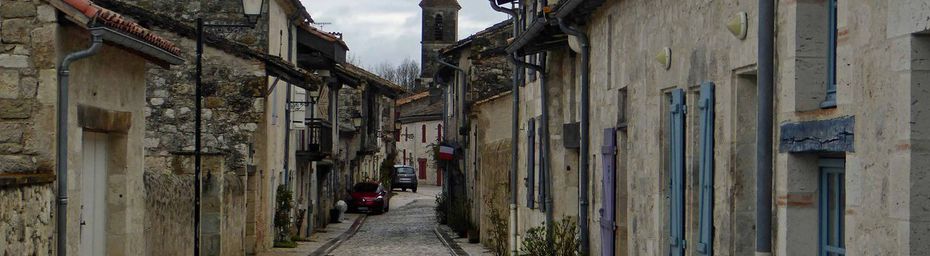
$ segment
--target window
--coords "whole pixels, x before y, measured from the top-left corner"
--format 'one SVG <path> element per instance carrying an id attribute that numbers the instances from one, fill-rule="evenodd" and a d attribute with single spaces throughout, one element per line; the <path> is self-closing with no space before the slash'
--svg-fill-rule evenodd
<path id="1" fill-rule="evenodd" d="M 443 40 L 444 30 L 443 18 L 441 14 L 436 14 L 434 20 L 434 39 L 438 41 L 439 41 Z"/>
<path id="2" fill-rule="evenodd" d="M 442 124 L 437 124 L 437 141 L 440 142 L 443 140 L 443 136 L 442 133 L 443 131 Z"/>
<path id="3" fill-rule="evenodd" d="M 826 98 L 821 104 L 821 108 L 831 108 L 836 107 L 836 98 L 837 80 L 836 76 L 837 64 L 837 39 L 838 35 L 837 16 L 837 4 L 838 0 L 828 0 L 828 34 L 827 57 L 827 85 Z"/>
<path id="4" fill-rule="evenodd" d="M 819 256 L 845 256 L 844 232 L 845 192 L 845 163 L 843 159 L 820 159 L 820 166 L 819 195 L 818 205 L 819 213 Z"/>
<path id="5" fill-rule="evenodd" d="M 421 128 L 421 143 L 426 143 L 426 126 L 424 123 Z"/>

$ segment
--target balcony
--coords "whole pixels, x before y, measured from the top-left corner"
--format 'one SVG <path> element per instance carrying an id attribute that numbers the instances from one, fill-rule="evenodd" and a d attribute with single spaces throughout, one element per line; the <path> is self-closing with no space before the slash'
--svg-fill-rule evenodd
<path id="1" fill-rule="evenodd" d="M 297 136 L 298 144 L 296 152 L 298 159 L 312 161 L 320 161 L 332 155 L 332 147 L 333 143 L 332 132 L 332 126 L 330 122 L 319 118 L 315 118 L 313 119 L 308 119 L 306 129 L 297 132 Z"/>

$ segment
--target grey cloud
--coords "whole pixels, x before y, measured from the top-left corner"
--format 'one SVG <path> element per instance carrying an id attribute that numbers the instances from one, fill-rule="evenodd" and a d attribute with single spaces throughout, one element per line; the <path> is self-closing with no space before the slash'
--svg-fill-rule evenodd
<path id="1" fill-rule="evenodd" d="M 420 59 L 420 16 L 419 0 L 301 0 L 313 17 L 318 22 L 331 22 L 332 24 L 323 26 L 324 30 L 343 33 L 345 39 L 350 48 L 350 54 L 357 56 L 364 66 L 370 66 L 384 62 L 398 63 L 405 58 Z M 463 8 L 460 13 L 459 37 L 463 38 L 507 18 L 505 15 L 493 11 L 486 0 L 458 0 Z"/>

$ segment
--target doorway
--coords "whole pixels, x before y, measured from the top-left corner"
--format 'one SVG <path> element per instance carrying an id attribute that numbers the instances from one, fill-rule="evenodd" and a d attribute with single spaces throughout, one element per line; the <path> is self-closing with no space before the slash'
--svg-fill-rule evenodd
<path id="1" fill-rule="evenodd" d="M 418 166 L 419 178 L 420 180 L 424 180 L 427 179 L 427 159 L 420 158 L 419 160 L 418 158 Z"/>
<path id="2" fill-rule="evenodd" d="M 107 205 L 106 201 L 107 175 L 109 156 L 108 139 L 106 134 L 86 132 L 83 134 L 82 153 L 83 167 L 80 175 L 81 181 L 80 248 L 80 255 L 106 255 L 106 219 Z"/>

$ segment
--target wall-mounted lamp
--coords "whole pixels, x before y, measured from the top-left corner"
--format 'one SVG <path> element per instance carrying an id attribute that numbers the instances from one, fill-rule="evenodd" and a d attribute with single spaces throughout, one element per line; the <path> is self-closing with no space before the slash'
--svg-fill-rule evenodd
<path id="1" fill-rule="evenodd" d="M 670 69 L 671 65 L 671 57 L 672 55 L 671 50 L 669 47 L 665 47 L 657 54 L 656 59 L 662 66 L 666 70 Z"/>
<path id="2" fill-rule="evenodd" d="M 362 126 L 362 118 L 361 114 L 355 114 L 352 118 L 353 125 L 357 128 L 361 128 Z"/>
<path id="3" fill-rule="evenodd" d="M 747 36 L 748 28 L 748 14 L 745 12 L 740 12 L 735 15 L 728 21 L 726 25 L 729 31 L 740 40 L 744 40 Z"/>

